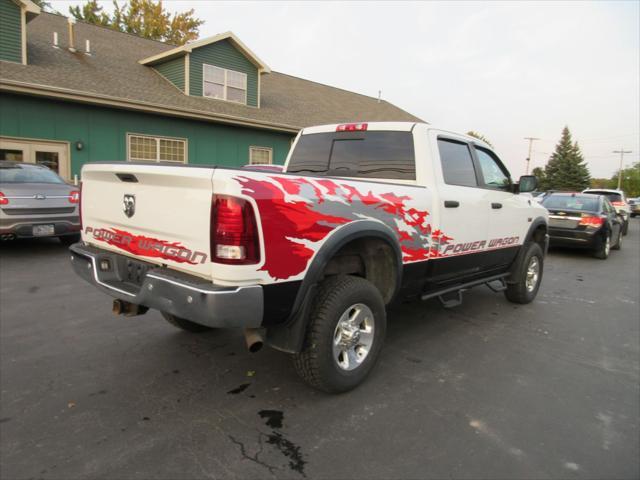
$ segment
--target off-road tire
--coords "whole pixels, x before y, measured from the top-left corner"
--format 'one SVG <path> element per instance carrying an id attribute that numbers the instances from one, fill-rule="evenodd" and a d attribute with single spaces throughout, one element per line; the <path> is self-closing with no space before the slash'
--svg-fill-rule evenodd
<path id="1" fill-rule="evenodd" d="M 611 233 L 607 232 L 606 234 L 600 236 L 596 241 L 596 245 L 593 254 L 594 257 L 599 259 L 606 260 L 608 257 L 610 252 L 608 251 L 606 246 L 608 241 L 610 246 L 611 237 Z"/>
<path id="2" fill-rule="evenodd" d="M 196 323 L 173 315 L 165 312 L 161 312 L 164 319 L 172 325 L 180 329 L 193 333 L 202 333 L 207 332 L 213 330 L 213 328 Z"/>
<path id="3" fill-rule="evenodd" d="M 383 344 L 386 330 L 386 314 L 384 301 L 379 291 L 371 282 L 359 277 L 343 275 L 328 277 L 319 286 L 317 292 L 312 300 L 304 350 L 293 355 L 294 368 L 300 377 L 311 386 L 328 393 L 341 393 L 351 390 L 363 382 L 375 364 Z M 371 310 L 374 324 L 372 344 L 367 355 L 355 369 L 347 371 L 340 368 L 334 357 L 333 348 L 334 337 L 339 319 L 354 304 L 363 304 Z"/>
<path id="4" fill-rule="evenodd" d="M 527 304 L 534 300 L 538 292 L 541 282 L 543 274 L 544 256 L 542 249 L 538 243 L 532 242 L 522 247 L 527 249 L 521 259 L 521 264 L 518 269 L 518 278 L 509 278 L 507 282 L 507 287 L 504 292 L 506 299 L 513 303 Z M 538 261 L 539 269 L 536 286 L 531 290 L 527 288 L 527 273 L 532 257 L 537 257 Z"/>
<path id="5" fill-rule="evenodd" d="M 618 235 L 617 241 L 615 245 L 610 248 L 613 250 L 621 250 L 621 249 L 623 242 L 623 235 L 621 230 Z"/>
<path id="6" fill-rule="evenodd" d="M 58 237 L 59 241 L 65 246 L 69 246 L 80 241 L 81 237 L 80 234 L 74 234 L 72 235 L 66 235 Z"/>

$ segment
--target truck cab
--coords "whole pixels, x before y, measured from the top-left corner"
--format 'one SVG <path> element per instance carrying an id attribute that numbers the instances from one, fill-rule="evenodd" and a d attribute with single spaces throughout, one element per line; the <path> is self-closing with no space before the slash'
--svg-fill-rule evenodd
<path id="1" fill-rule="evenodd" d="M 423 123 L 379 122 L 326 125 L 303 129 L 295 139 L 282 172 L 247 168 L 237 169 L 208 166 L 147 165 L 119 162 L 85 165 L 82 174 L 83 241 L 71 247 L 72 263 L 78 274 L 114 298 L 115 312 L 136 315 L 156 308 L 175 326 L 192 331 L 229 327 L 244 327 L 250 350 L 263 342 L 293 355 L 295 369 L 310 385 L 329 392 L 343 392 L 362 382 L 379 356 L 386 326 L 386 305 L 403 298 L 439 298 L 447 308 L 459 304 L 466 289 L 485 284 L 504 292 L 508 300 L 524 304 L 534 300 L 540 284 L 548 239 L 546 210 L 525 193 L 535 189 L 535 178 L 526 176 L 516 183 L 490 146 L 474 138 L 442 130 Z"/>

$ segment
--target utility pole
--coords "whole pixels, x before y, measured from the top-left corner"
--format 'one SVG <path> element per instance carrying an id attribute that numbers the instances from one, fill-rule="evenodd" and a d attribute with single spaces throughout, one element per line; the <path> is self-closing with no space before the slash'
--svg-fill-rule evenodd
<path id="1" fill-rule="evenodd" d="M 529 141 L 529 145 L 528 156 L 526 160 L 526 170 L 525 174 L 528 175 L 529 171 L 530 164 L 532 151 L 532 147 L 533 141 L 540 140 L 539 138 L 531 137 L 524 137 L 524 139 Z"/>
<path id="2" fill-rule="evenodd" d="M 617 190 L 621 190 L 622 179 L 623 161 L 624 154 L 628 153 L 632 153 L 632 151 L 625 151 L 623 147 L 619 150 L 611 152 L 614 153 L 619 153 L 620 155 L 620 164 L 618 177 L 618 181 Z"/>

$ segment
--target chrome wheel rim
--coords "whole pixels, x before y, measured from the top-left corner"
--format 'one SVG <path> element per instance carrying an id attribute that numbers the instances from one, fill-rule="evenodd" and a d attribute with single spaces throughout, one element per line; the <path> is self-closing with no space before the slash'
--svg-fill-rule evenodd
<path id="1" fill-rule="evenodd" d="M 526 288 L 529 293 L 533 291 L 536 287 L 539 279 L 540 273 L 540 263 L 538 257 L 532 256 L 527 267 L 525 285 L 526 283 Z"/>
<path id="2" fill-rule="evenodd" d="M 608 256 L 610 252 L 611 243 L 610 236 L 611 235 L 607 235 L 605 243 L 605 255 Z"/>
<path id="3" fill-rule="evenodd" d="M 359 303 L 351 306 L 341 315 L 334 330 L 333 343 L 333 356 L 336 363 L 341 370 L 350 371 L 360 366 L 367 357 L 373 344 L 375 323 L 374 317 L 370 308 L 364 304 Z"/>

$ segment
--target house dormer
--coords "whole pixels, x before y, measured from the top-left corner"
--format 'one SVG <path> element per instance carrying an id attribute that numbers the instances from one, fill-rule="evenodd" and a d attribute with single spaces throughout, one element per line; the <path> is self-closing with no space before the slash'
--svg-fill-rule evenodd
<path id="1" fill-rule="evenodd" d="M 36 4 L 29 0 L 0 0 L 0 61 L 9 61 L 23 64 L 27 64 L 27 29 L 26 24 L 40 13 L 40 8 Z"/>
<path id="2" fill-rule="evenodd" d="M 190 43 L 142 60 L 138 63 L 151 67 L 185 94 L 256 107 L 260 107 L 260 78 L 262 74 L 271 72 L 269 67 L 263 62 L 230 31 L 209 38 Z"/>

